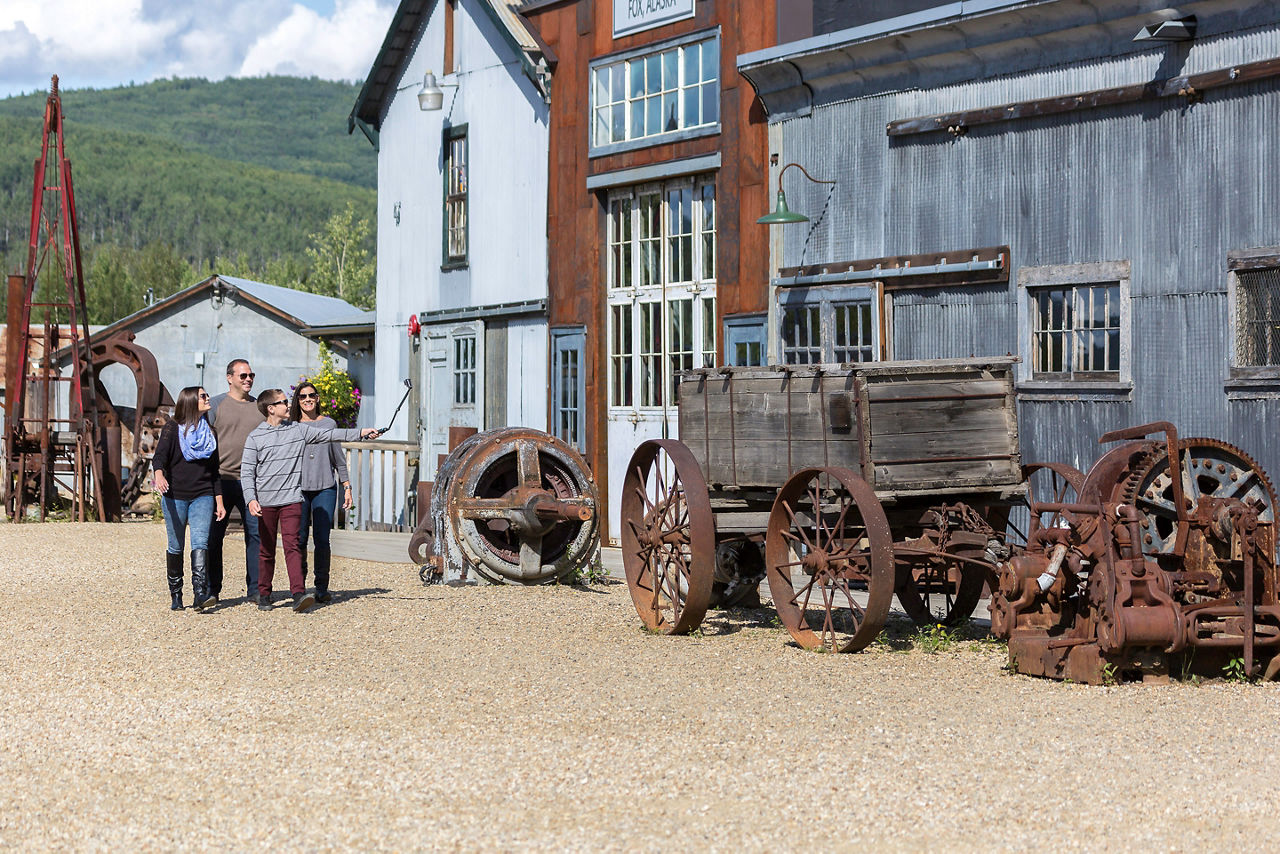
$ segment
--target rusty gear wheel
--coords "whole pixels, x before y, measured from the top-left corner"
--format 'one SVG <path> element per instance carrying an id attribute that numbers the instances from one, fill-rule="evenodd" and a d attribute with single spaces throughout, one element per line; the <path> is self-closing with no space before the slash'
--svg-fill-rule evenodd
<path id="1" fill-rule="evenodd" d="M 1210 438 L 1188 438 L 1179 441 L 1179 449 L 1184 462 L 1183 489 L 1187 510 L 1192 510 L 1200 497 L 1237 500 L 1257 507 L 1259 522 L 1273 523 L 1276 519 L 1277 497 L 1269 478 L 1261 466 L 1242 450 L 1225 442 Z M 1143 553 L 1169 553 L 1174 547 L 1177 524 L 1177 516 L 1167 450 L 1161 445 L 1156 445 L 1133 464 L 1120 492 L 1120 500 L 1135 506 L 1146 518 L 1143 522 Z"/>

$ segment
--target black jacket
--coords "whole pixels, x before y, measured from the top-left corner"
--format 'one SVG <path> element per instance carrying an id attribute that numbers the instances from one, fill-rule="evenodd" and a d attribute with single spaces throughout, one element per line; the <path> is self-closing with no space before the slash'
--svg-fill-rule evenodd
<path id="1" fill-rule="evenodd" d="M 219 475 L 219 456 L 216 448 L 209 458 L 192 461 L 186 460 L 182 453 L 177 422 L 171 421 L 163 427 L 152 465 L 153 470 L 163 473 L 169 483 L 169 496 L 177 500 L 187 501 L 204 496 L 221 494 L 221 481 Z"/>

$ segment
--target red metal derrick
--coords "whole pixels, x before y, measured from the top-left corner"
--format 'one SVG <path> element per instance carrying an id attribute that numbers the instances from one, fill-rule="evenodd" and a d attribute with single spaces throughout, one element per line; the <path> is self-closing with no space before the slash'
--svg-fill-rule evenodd
<path id="1" fill-rule="evenodd" d="M 82 522 L 89 517 L 89 506 L 104 510 L 100 431 L 100 407 L 91 365 L 86 299 L 70 161 L 66 158 L 63 116 L 57 76 L 53 77 L 46 105 L 40 155 L 35 162 L 28 256 L 25 275 L 11 276 L 6 341 L 9 363 L 5 409 L 6 510 L 13 521 L 23 521 L 29 506 L 36 503 L 41 521 L 57 502 L 59 489 L 72 496 L 71 517 Z M 71 370 L 63 376 L 55 353 L 64 347 L 71 356 Z M 43 342 L 43 352 L 37 359 L 32 356 L 33 338 Z M 38 316 L 44 329 L 33 332 L 32 323 Z"/>

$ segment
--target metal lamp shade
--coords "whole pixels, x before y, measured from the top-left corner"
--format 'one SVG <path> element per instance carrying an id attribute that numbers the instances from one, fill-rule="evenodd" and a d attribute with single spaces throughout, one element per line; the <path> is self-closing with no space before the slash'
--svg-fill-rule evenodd
<path id="1" fill-rule="evenodd" d="M 784 192 L 779 190 L 777 196 L 777 201 L 775 211 L 759 218 L 757 224 L 781 224 L 806 222 L 810 219 L 802 214 L 790 211 L 787 205 Z"/>

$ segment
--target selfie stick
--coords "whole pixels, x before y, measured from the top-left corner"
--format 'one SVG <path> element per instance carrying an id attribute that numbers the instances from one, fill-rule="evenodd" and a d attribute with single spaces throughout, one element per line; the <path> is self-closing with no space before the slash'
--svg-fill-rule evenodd
<path id="1" fill-rule="evenodd" d="M 393 414 L 392 418 L 386 427 L 379 429 L 374 438 L 382 435 L 389 431 L 394 424 L 395 420 L 404 404 L 413 387 L 411 379 L 406 378 L 403 382 L 406 388 L 405 393 Z"/>

